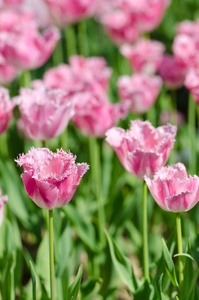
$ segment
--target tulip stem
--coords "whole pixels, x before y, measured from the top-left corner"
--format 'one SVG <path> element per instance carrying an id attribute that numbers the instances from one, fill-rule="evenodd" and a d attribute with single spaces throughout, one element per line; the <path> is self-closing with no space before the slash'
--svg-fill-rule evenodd
<path id="1" fill-rule="evenodd" d="M 147 186 L 145 181 L 143 181 L 143 194 L 142 211 L 142 224 L 143 242 L 143 262 L 144 276 L 145 280 L 149 280 L 149 269 L 148 252 L 148 237 L 147 220 Z"/>
<path id="2" fill-rule="evenodd" d="M 53 210 L 49 210 L 49 253 L 50 271 L 50 284 L 51 296 L 51 300 L 55 300 L 55 291 L 54 274 L 54 259 L 53 242 Z"/>
<path id="3" fill-rule="evenodd" d="M 20 87 L 29 88 L 30 86 L 31 80 L 31 76 L 30 71 L 26 70 L 24 70 L 21 75 L 20 78 Z"/>
<path id="4" fill-rule="evenodd" d="M 96 192 L 96 196 L 98 203 L 98 225 L 99 235 L 99 239 L 102 245 L 104 244 L 104 237 L 103 232 L 105 220 L 104 212 L 104 208 L 101 190 L 101 172 L 100 165 L 101 167 L 100 158 L 100 151 L 98 141 L 95 137 L 91 137 L 89 140 L 90 151 L 91 171 L 92 176 L 94 185 L 94 189 Z"/>
<path id="5" fill-rule="evenodd" d="M 192 97 L 191 92 L 189 95 L 188 115 L 188 126 L 189 144 L 189 170 L 192 175 L 195 174 L 196 174 L 196 142 L 195 144 L 196 138 L 196 127 L 195 129 L 196 123 L 195 125 L 196 119 L 195 115 L 196 111 L 196 104 Z"/>
<path id="6" fill-rule="evenodd" d="M 177 242 L 178 250 L 178 254 L 182 254 L 183 253 L 182 242 L 182 234 L 181 223 L 181 219 L 179 215 L 177 213 L 176 215 L 176 220 L 177 236 Z M 180 256 L 178 257 L 179 269 L 179 283 L 180 287 L 181 287 L 183 280 L 183 266 L 182 257 Z"/>
<path id="7" fill-rule="evenodd" d="M 66 27 L 65 31 L 65 35 L 66 47 L 67 55 L 68 59 L 71 55 L 75 55 L 77 53 L 76 44 L 76 38 L 74 25 L 68 25 L 70 26 Z"/>

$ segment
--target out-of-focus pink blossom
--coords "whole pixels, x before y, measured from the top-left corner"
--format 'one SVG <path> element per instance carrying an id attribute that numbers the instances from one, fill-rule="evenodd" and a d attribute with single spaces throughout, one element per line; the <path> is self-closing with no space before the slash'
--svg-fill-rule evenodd
<path id="1" fill-rule="evenodd" d="M 172 48 L 175 57 L 179 62 L 179 63 L 187 69 L 190 68 L 197 68 L 199 64 L 199 37 L 193 37 L 189 35 L 184 34 L 180 34 L 175 37 Z"/>
<path id="2" fill-rule="evenodd" d="M 139 14 L 138 22 L 138 26 L 139 30 L 143 33 L 146 32 L 150 32 L 157 28 L 161 22 L 163 18 L 165 11 L 169 5 L 170 4 L 170 0 L 145 0 L 145 7 L 143 4 L 143 8 L 142 10 Z M 139 2 L 141 1 L 132 1 L 136 3 Z M 126 0 L 128 1 L 130 0 Z"/>
<path id="3" fill-rule="evenodd" d="M 107 67 L 105 59 L 101 57 L 92 57 L 86 58 L 76 55 L 78 56 L 71 56 L 69 60 L 69 65 L 65 64 L 62 64 L 57 67 L 49 69 L 44 75 L 43 81 L 33 81 L 33 87 L 46 86 L 52 88 L 60 88 L 66 91 L 71 94 L 78 92 L 82 92 L 86 90 L 90 90 L 97 89 L 97 85 L 106 91 L 108 89 L 109 81 L 112 72 L 111 68 Z"/>
<path id="4" fill-rule="evenodd" d="M 120 11 L 114 11 L 106 14 L 101 17 L 101 21 L 105 27 L 106 30 L 115 44 L 120 45 L 123 43 L 132 43 L 136 41 L 140 35 L 140 33 L 137 28 L 135 20 L 128 14 L 126 12 Z"/>
<path id="5" fill-rule="evenodd" d="M 54 20 L 59 26 L 63 27 L 68 24 L 74 23 L 80 20 L 81 19 L 86 18 L 92 16 L 95 12 L 97 8 L 97 4 L 98 0 L 72 0 L 74 1 L 68 0 L 45 0 L 50 10 L 52 16 Z"/>
<path id="6" fill-rule="evenodd" d="M 103 90 L 99 93 L 93 93 L 89 92 L 79 93 L 76 94 L 73 99 L 75 103 L 75 114 L 73 118 L 74 123 L 80 130 L 83 134 L 87 136 L 104 137 L 106 131 L 117 124 L 120 119 L 124 119 L 127 115 L 129 107 L 128 105 L 120 103 L 113 104 L 108 101 L 107 97 Z"/>
<path id="7" fill-rule="evenodd" d="M 139 39 L 136 44 L 133 45 L 125 44 L 121 47 L 121 51 L 122 55 L 126 57 L 128 59 L 133 70 L 137 72 L 142 72 L 150 75 L 150 74 L 155 74 L 160 65 L 162 60 L 165 47 L 161 42 L 144 39 Z"/>
<path id="8" fill-rule="evenodd" d="M 162 112 L 161 112 L 159 120 L 159 122 L 161 125 L 165 125 L 169 123 L 171 123 L 175 124 L 179 127 L 180 126 L 184 123 L 185 123 L 185 119 L 183 113 L 182 113 L 179 111 L 172 111 L 166 110 Z"/>
<path id="9" fill-rule="evenodd" d="M 11 7 L 20 5 L 25 1 L 23 0 L 1 0 L 0 3 L 0 7 L 3 6 L 3 7 L 6 6 L 10 6 Z"/>
<path id="10" fill-rule="evenodd" d="M 181 34 L 189 35 L 190 36 L 198 36 L 199 34 L 199 20 L 195 21 L 186 20 L 181 22 L 177 24 L 177 30 L 176 30 L 178 35 Z"/>
<path id="11" fill-rule="evenodd" d="M 156 101 L 161 88 L 162 82 L 161 78 L 158 76 L 154 76 L 150 77 L 145 74 L 135 74 L 131 76 L 129 76 L 125 75 L 120 77 L 118 81 L 119 95 L 124 102 L 130 102 L 130 110 L 134 113 L 138 113 L 138 114 L 146 112 L 155 102 Z"/>
<path id="12" fill-rule="evenodd" d="M 21 27 L 25 27 L 29 25 L 29 23 L 33 21 L 33 16 L 31 12 L 26 12 L 10 9 L 1 9 L 0 12 L 0 32 L 9 32 L 16 31 L 20 30 Z"/>
<path id="13" fill-rule="evenodd" d="M 153 197 L 159 206 L 163 209 L 167 211 L 178 212 L 187 211 L 191 209 L 191 208 L 195 206 L 199 199 L 199 177 L 195 175 L 193 177 L 191 176 L 188 177 L 185 166 L 181 163 L 177 163 L 176 165 L 170 166 L 160 168 L 155 174 L 153 180 L 149 178 L 145 177 L 145 180 L 150 191 Z"/>
<path id="14" fill-rule="evenodd" d="M 17 69 L 11 65 L 7 63 L 5 59 L 1 56 L 1 53 L 0 56 L 0 85 L 3 85 L 11 82 L 17 75 Z"/>
<path id="15" fill-rule="evenodd" d="M 2 191 L 0 188 L 0 227 L 2 223 L 4 218 L 4 206 L 5 204 L 8 200 L 8 196 L 6 195 L 2 196 Z"/>
<path id="16" fill-rule="evenodd" d="M 187 74 L 185 80 L 184 85 L 185 83 L 186 88 L 190 91 L 193 97 L 197 104 L 199 104 L 199 70 L 191 69 L 190 69 Z"/>
<path id="17" fill-rule="evenodd" d="M 16 104 L 15 102 L 10 100 L 9 93 L 7 89 L 2 87 L 0 87 L 0 134 L 4 133 L 7 130 L 10 119 L 12 115 L 12 112 Z"/>
<path id="18" fill-rule="evenodd" d="M 57 153 L 52 153 L 49 149 L 45 148 L 33 148 L 26 154 L 21 154 L 16 161 L 19 166 L 23 166 L 24 172 L 21 176 L 27 193 L 32 200 L 40 207 L 50 210 L 56 207 L 62 207 L 68 203 L 72 198 L 74 194 L 76 189 L 80 182 L 82 177 L 88 169 L 87 163 L 75 164 L 76 157 L 69 152 L 67 153 L 62 150 L 57 150 Z"/>
<path id="19" fill-rule="evenodd" d="M 45 30 L 42 35 L 39 32 L 36 24 L 30 17 L 29 19 L 29 14 L 21 15 L 22 14 L 15 15 L 8 21 L 5 16 L 5 21 L 0 20 L 0 29 L 3 28 L 0 32 L 0 53 L 9 63 L 18 68 L 24 70 L 29 69 L 33 69 L 37 68 L 41 66 L 47 61 L 51 54 L 56 44 L 60 37 L 59 31 L 54 27 L 49 28 Z"/>
<path id="20" fill-rule="evenodd" d="M 38 140 L 42 141 L 47 140 L 60 135 L 65 129 L 68 123 L 74 114 L 74 108 L 73 101 L 68 97 L 67 93 L 62 90 L 54 89 L 56 90 L 51 90 L 43 88 L 34 90 L 28 89 L 20 89 L 20 96 L 16 97 L 19 103 L 19 108 L 21 115 L 22 123 L 20 120 L 20 125 L 24 130 L 24 134 L 28 137 L 33 140 Z"/>
<path id="21" fill-rule="evenodd" d="M 121 128 L 112 128 L 106 132 L 106 141 L 112 146 L 125 169 L 137 177 L 143 179 L 145 175 L 152 177 L 157 169 L 165 165 L 167 161 L 174 143 L 177 129 L 176 127 L 169 124 L 165 126 L 158 127 L 157 129 L 153 127 L 149 121 L 143 121 L 137 120 L 131 122 L 130 130 L 126 131 Z"/>
<path id="22" fill-rule="evenodd" d="M 167 55 L 164 55 L 163 59 L 158 71 L 164 82 L 164 83 L 167 87 L 171 89 L 175 89 L 181 87 L 183 84 L 185 79 L 186 69 L 174 56 L 169 55 L 165 54 Z"/>
<path id="23" fill-rule="evenodd" d="M 119 45 L 126 42 L 132 43 L 143 33 L 152 31 L 159 25 L 163 17 L 165 10 L 171 1 L 165 0 L 128 0 L 121 0 L 117 1 L 110 11 L 106 11 L 101 15 L 100 20 L 104 25 L 108 33 L 115 43 Z"/>

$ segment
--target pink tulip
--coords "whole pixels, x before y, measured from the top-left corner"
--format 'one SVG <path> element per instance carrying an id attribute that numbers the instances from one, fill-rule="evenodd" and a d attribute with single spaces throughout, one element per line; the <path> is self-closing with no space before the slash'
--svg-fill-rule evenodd
<path id="1" fill-rule="evenodd" d="M 52 153 L 49 149 L 45 148 L 33 148 L 26 154 L 19 155 L 19 157 L 16 161 L 19 166 L 23 166 L 24 172 L 21 176 L 27 193 L 32 200 L 40 207 L 50 210 L 56 207 L 62 207 L 70 201 L 74 194 L 76 189 L 80 182 L 82 177 L 88 169 L 87 163 L 75 164 L 76 157 L 69 152 L 65 152 L 62 150 L 57 150 L 57 153 Z"/>
<path id="2" fill-rule="evenodd" d="M 105 11 L 100 18 L 100 21 L 104 24 L 105 28 L 110 36 L 117 45 L 128 42 L 129 43 L 135 42 L 138 37 L 143 33 L 152 31 L 159 25 L 163 17 L 165 10 L 171 1 L 167 0 L 141 0 L 137 1 L 127 0 L 120 0 L 115 3 L 110 11 Z"/>
<path id="3" fill-rule="evenodd" d="M 11 9 L 10 9 L 5 8 L 0 10 L 0 32 L 9 32 L 16 31 L 20 30 L 21 27 L 24 27 L 29 25 L 29 23 L 33 21 L 33 16 L 31 12 L 27 12 Z"/>
<path id="4" fill-rule="evenodd" d="M 59 88 L 63 89 L 69 93 L 73 94 L 77 92 L 82 92 L 90 90 L 94 90 L 98 88 L 106 90 L 108 89 L 109 81 L 112 72 L 111 68 L 107 67 L 104 58 L 100 57 L 92 57 L 86 58 L 76 55 L 78 56 L 71 56 L 69 59 L 69 65 L 65 64 L 61 64 L 57 67 L 49 69 L 44 75 L 43 81 L 37 80 L 32 82 L 33 87 L 46 86 L 50 88 Z"/>
<path id="5" fill-rule="evenodd" d="M 49 8 L 53 18 L 58 25 L 62 27 L 65 27 L 65 25 L 77 22 L 81 19 L 89 17 L 93 15 L 97 7 L 97 0 L 72 0 L 74 1 L 68 0 L 45 0 Z"/>
<path id="6" fill-rule="evenodd" d="M 4 133 L 7 130 L 9 122 L 11 118 L 12 114 L 12 112 L 16 104 L 14 101 L 10 101 L 9 93 L 7 89 L 2 87 L 0 87 L 0 134 Z"/>
<path id="7" fill-rule="evenodd" d="M 100 20 L 105 27 L 106 30 L 109 35 L 116 45 L 120 45 L 124 43 L 131 43 L 136 41 L 140 35 L 140 33 L 137 28 L 135 19 L 133 18 L 127 13 L 121 10 L 117 10 L 119 11 L 113 11 L 109 12 L 101 17 Z"/>
<path id="8" fill-rule="evenodd" d="M 3 4 L 8 5 L 13 5 L 11 6 L 16 5 L 22 4 L 24 0 L 2 0 Z"/>
<path id="9" fill-rule="evenodd" d="M 128 105 L 122 104 L 121 103 L 113 104 L 108 101 L 107 97 L 103 91 L 99 93 L 93 93 L 89 92 L 79 93 L 75 95 L 73 99 L 75 103 L 75 114 L 73 120 L 76 126 L 80 129 L 83 134 L 87 136 L 104 137 L 106 131 L 115 125 L 121 118 L 125 118 L 127 114 L 128 110 Z"/>
<path id="10" fill-rule="evenodd" d="M 73 103 L 68 96 L 66 92 L 57 89 L 53 90 L 42 88 L 35 90 L 27 89 L 20 89 L 20 97 L 17 97 L 19 104 L 19 108 L 21 115 L 22 123 L 21 125 L 24 129 L 24 134 L 30 138 L 30 139 L 44 141 L 60 135 L 65 129 L 69 121 L 74 114 L 74 108 Z"/>
<path id="11" fill-rule="evenodd" d="M 199 70 L 191 69 L 190 69 L 186 76 L 185 81 L 184 83 L 187 88 L 191 93 L 193 97 L 197 104 L 199 104 Z"/>
<path id="12" fill-rule="evenodd" d="M 165 85 L 169 88 L 171 89 L 175 89 L 180 87 L 183 85 L 185 77 L 186 72 L 186 68 L 181 65 L 177 59 L 173 56 L 169 55 L 165 54 L 167 55 L 164 55 L 163 59 L 158 71 L 163 80 Z"/>
<path id="13" fill-rule="evenodd" d="M 170 4 L 170 0 L 144 0 L 145 4 L 143 7 L 142 11 L 139 12 L 138 25 L 139 30 L 143 33 L 152 31 L 159 26 L 164 16 L 165 11 L 169 5 Z M 138 3 L 140 1 L 135 1 L 135 3 Z M 130 0 L 126 0 L 128 1 Z"/>
<path id="14" fill-rule="evenodd" d="M 188 69 L 189 68 L 197 68 L 197 67 L 199 63 L 199 39 L 197 35 L 193 37 L 189 35 L 184 34 L 180 34 L 175 37 L 172 48 L 173 50 L 174 55 L 181 65 Z"/>
<path id="15" fill-rule="evenodd" d="M 186 211 L 190 210 L 193 206 L 195 206 L 199 199 L 199 177 L 195 175 L 193 177 L 191 176 L 188 177 L 185 166 L 181 163 L 178 163 L 172 166 L 163 167 L 157 170 L 154 176 L 153 180 L 146 177 L 145 178 L 146 183 L 153 197 L 159 206 L 163 209 L 167 211 L 178 212 Z"/>
<path id="16" fill-rule="evenodd" d="M 57 42 L 60 37 L 59 31 L 53 27 L 46 29 L 41 35 L 39 32 L 36 25 L 33 21 L 28 21 L 26 17 L 18 22 L 13 21 L 9 24 L 6 23 L 7 29 L 0 32 L 0 53 L 9 63 L 18 68 L 24 70 L 34 69 L 40 67 L 47 61 L 56 45 Z M 1 21 L 0 26 L 1 28 Z"/>
<path id="17" fill-rule="evenodd" d="M 149 121 L 136 120 L 131 122 L 130 130 L 126 131 L 121 128 L 112 128 L 106 132 L 106 140 L 113 148 L 125 169 L 137 177 L 143 179 L 145 175 L 152 177 L 157 169 L 165 165 L 167 161 L 174 143 L 177 127 L 169 124 L 165 126 L 158 127 L 157 129 L 153 127 Z"/>
<path id="18" fill-rule="evenodd" d="M 165 125 L 172 122 L 176 123 L 176 124 L 178 127 L 183 125 L 185 122 L 185 118 L 182 112 L 178 111 L 173 111 L 165 110 L 160 113 L 159 123 L 162 125 Z"/>
<path id="19" fill-rule="evenodd" d="M 183 21 L 179 23 L 178 23 L 177 28 L 177 32 L 178 36 L 179 34 L 183 34 L 191 36 L 198 36 L 199 34 L 199 23 L 198 19 L 197 21 L 184 20 L 186 21 Z"/>
<path id="20" fill-rule="evenodd" d="M 8 200 L 8 196 L 6 195 L 2 196 L 2 192 L 0 188 L 0 227 L 2 223 L 4 218 L 4 206 L 5 204 Z"/>
<path id="21" fill-rule="evenodd" d="M 7 63 L 5 59 L 1 56 L 1 53 L 0 56 L 0 85 L 3 85 L 11 82 L 17 75 L 17 69 L 11 65 Z"/>
<path id="22" fill-rule="evenodd" d="M 130 110 L 134 113 L 139 113 L 137 114 L 143 113 L 150 109 L 157 99 L 159 93 L 161 88 L 162 82 L 160 77 L 156 76 L 150 77 L 144 74 L 135 74 L 131 76 L 132 77 L 125 75 L 120 77 L 118 81 L 119 94 L 123 102 L 130 102 Z"/>
<path id="23" fill-rule="evenodd" d="M 163 44 L 157 41 L 153 41 L 145 39 L 139 39 L 136 44 L 133 45 L 125 44 L 121 47 L 121 51 L 122 55 L 126 57 L 128 59 L 133 70 L 137 72 L 142 72 L 150 75 L 156 73 L 157 70 L 161 63 L 163 56 L 163 55 L 165 48 Z"/>

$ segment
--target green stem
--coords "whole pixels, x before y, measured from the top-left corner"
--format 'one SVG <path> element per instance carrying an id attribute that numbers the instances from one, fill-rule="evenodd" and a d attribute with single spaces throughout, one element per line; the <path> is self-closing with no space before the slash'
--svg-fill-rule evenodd
<path id="1" fill-rule="evenodd" d="M 191 92 L 189 95 L 188 115 L 188 126 L 189 144 L 189 170 L 191 174 L 196 174 L 196 129 L 195 124 L 196 120 L 195 116 L 196 110 L 196 104 L 191 95 Z"/>
<path id="2" fill-rule="evenodd" d="M 93 180 L 94 189 L 96 192 L 96 196 L 98 203 L 98 223 L 99 239 L 101 243 L 102 247 L 104 244 L 104 233 L 103 231 L 105 223 L 105 217 L 104 206 L 102 197 L 101 184 L 101 170 L 100 165 L 101 167 L 100 158 L 100 153 L 99 144 L 97 139 L 93 137 L 92 136 L 89 140 L 91 169 L 91 172 Z"/>
<path id="3" fill-rule="evenodd" d="M 53 242 L 53 210 L 49 210 L 49 254 L 50 272 L 50 284 L 51 296 L 51 300 L 55 300 L 55 290 L 54 273 L 54 259 Z"/>
<path id="4" fill-rule="evenodd" d="M 62 37 L 58 42 L 55 49 L 52 54 L 53 65 L 54 67 L 64 62 L 63 46 L 62 45 Z"/>
<path id="5" fill-rule="evenodd" d="M 88 43 L 87 34 L 87 30 L 86 21 L 84 20 L 85 21 L 81 21 L 78 25 L 78 36 L 79 46 L 79 50 L 80 54 L 86 57 L 88 57 L 89 53 Z"/>
<path id="6" fill-rule="evenodd" d="M 143 262 L 144 276 L 145 280 L 149 280 L 149 269 L 148 252 L 148 237 L 147 220 L 147 186 L 145 181 L 143 181 L 143 194 L 142 211 L 142 224 L 143 242 Z"/>
<path id="7" fill-rule="evenodd" d="M 178 214 L 176 214 L 176 222 L 177 234 L 177 238 L 178 254 L 179 254 L 183 253 L 182 242 L 182 233 L 181 224 L 181 220 Z M 180 256 L 178 257 L 179 267 L 179 283 L 180 287 L 181 287 L 183 280 L 183 266 L 182 257 Z"/>
<path id="8" fill-rule="evenodd" d="M 30 71 L 26 70 L 24 70 L 21 75 L 20 78 L 20 87 L 24 87 L 29 88 L 30 86 L 31 80 L 31 76 Z"/>
<path id="9" fill-rule="evenodd" d="M 76 44 L 76 38 L 74 25 L 72 25 L 68 26 L 65 30 L 65 37 L 66 47 L 67 55 L 68 59 L 71 55 L 75 55 L 77 53 Z"/>

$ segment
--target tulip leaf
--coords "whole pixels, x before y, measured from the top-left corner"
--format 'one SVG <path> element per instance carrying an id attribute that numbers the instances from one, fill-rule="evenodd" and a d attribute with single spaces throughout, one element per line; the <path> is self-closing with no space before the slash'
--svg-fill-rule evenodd
<path id="1" fill-rule="evenodd" d="M 98 295 L 98 293 L 101 288 L 102 283 L 102 279 L 98 278 L 100 279 L 92 279 L 88 280 L 82 284 L 81 289 L 81 299 L 84 300 L 91 300 L 95 297 L 94 296 Z"/>
<path id="2" fill-rule="evenodd" d="M 34 268 L 32 263 L 30 260 L 29 265 L 30 263 L 30 268 L 32 280 L 32 300 L 37 300 L 36 295 L 36 276 Z"/>
<path id="3" fill-rule="evenodd" d="M 186 253 L 180 253 L 182 254 L 177 254 L 173 256 L 176 257 L 184 257 L 189 259 L 187 261 L 191 262 L 191 265 L 188 263 L 185 264 L 186 269 L 184 270 L 184 274 L 189 274 L 188 278 L 186 278 L 185 282 L 182 286 L 182 293 L 181 298 L 185 300 L 190 300 L 194 299 L 194 291 L 197 283 L 197 279 L 199 274 L 199 269 L 197 263 L 194 258 L 190 255 Z M 193 262 L 195 267 L 192 266 Z M 186 281 L 188 281 L 188 285 L 187 283 Z"/>
<path id="4" fill-rule="evenodd" d="M 123 255 L 117 246 L 114 240 L 110 236 L 107 231 L 106 233 L 105 231 L 108 242 L 111 256 L 114 265 L 121 279 L 127 286 L 133 295 L 138 288 L 138 282 L 134 274 L 133 268 L 131 263 L 129 259 Z"/>
<path id="5" fill-rule="evenodd" d="M 80 287 L 81 280 L 83 271 L 83 269 L 82 264 L 79 268 L 78 272 L 75 279 L 71 285 L 69 286 L 68 290 L 68 294 L 67 299 L 70 300 L 77 300 L 78 295 Z"/>
<path id="6" fill-rule="evenodd" d="M 78 236 L 87 247 L 94 252 L 98 252 L 98 250 L 96 244 L 95 233 L 94 228 L 90 222 L 86 221 L 83 217 L 72 205 L 68 204 L 67 205 L 63 207 L 63 209 L 68 219 L 73 223 L 75 228 L 76 228 Z"/>
<path id="7" fill-rule="evenodd" d="M 175 267 L 170 253 L 168 249 L 164 240 L 165 239 L 162 239 L 163 247 L 163 255 L 165 263 L 165 267 L 168 275 L 171 281 L 174 286 L 174 287 L 178 287 L 178 284 L 176 276 Z"/>
<path id="8" fill-rule="evenodd" d="M 144 282 L 136 291 L 133 295 L 133 299 L 136 300 L 141 300 L 145 299 L 152 300 L 154 299 L 155 291 L 154 286 L 147 281 L 144 281 Z"/>
<path id="9" fill-rule="evenodd" d="M 49 241 L 48 237 L 48 233 L 46 232 L 42 240 L 38 249 L 36 260 L 36 271 L 43 281 L 46 291 L 50 297 L 49 275 L 50 274 L 49 265 L 49 245 L 48 241 Z"/>
<path id="10" fill-rule="evenodd" d="M 2 285 L 1 290 L 2 294 L 2 298 L 8 300 L 15 300 L 15 296 L 14 277 L 14 271 L 16 263 L 16 253 L 13 251 L 8 258 L 3 272 L 2 279 Z"/>

